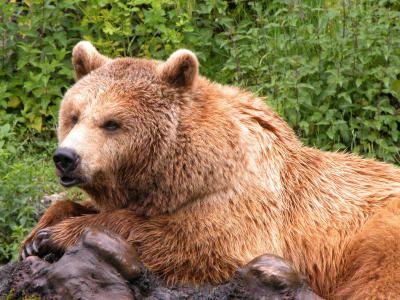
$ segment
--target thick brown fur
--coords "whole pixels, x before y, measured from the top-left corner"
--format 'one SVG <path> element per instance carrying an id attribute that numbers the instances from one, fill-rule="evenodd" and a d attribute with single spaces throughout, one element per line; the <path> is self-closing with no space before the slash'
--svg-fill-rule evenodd
<path id="1" fill-rule="evenodd" d="M 149 269 L 172 283 L 220 283 L 229 278 L 236 268 L 265 253 L 279 255 L 292 262 L 296 269 L 307 276 L 314 291 L 326 298 L 362 299 L 395 298 L 400 296 L 400 170 L 391 165 L 349 154 L 326 152 L 303 146 L 288 125 L 259 98 L 238 88 L 213 83 L 198 74 L 198 63 L 194 54 L 184 49 L 175 53 L 165 62 L 134 58 L 108 59 L 92 49 L 86 41 L 75 46 L 73 60 L 79 81 L 67 92 L 61 105 L 59 133 L 60 146 L 74 149 L 82 159 L 75 173 L 82 181 L 80 187 L 88 193 L 100 213 L 63 218 L 53 217 L 54 209 L 50 208 L 44 219 L 65 219 L 57 224 L 41 221 L 40 227 L 52 226 L 52 243 L 61 250 L 75 243 L 88 225 L 100 224 L 121 235 L 137 247 L 142 261 Z M 103 124 L 111 119 L 119 123 L 119 129 L 106 131 Z"/>

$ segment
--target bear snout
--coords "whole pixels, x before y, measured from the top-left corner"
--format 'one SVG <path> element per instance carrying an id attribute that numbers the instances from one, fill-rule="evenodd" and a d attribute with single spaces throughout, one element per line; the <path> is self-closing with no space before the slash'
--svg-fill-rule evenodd
<path id="1" fill-rule="evenodd" d="M 60 181 L 63 186 L 68 187 L 78 184 L 80 180 L 73 174 L 79 164 L 80 160 L 80 156 L 72 149 L 63 147 L 57 149 L 53 157 L 54 162 L 57 170 L 60 177 Z"/>

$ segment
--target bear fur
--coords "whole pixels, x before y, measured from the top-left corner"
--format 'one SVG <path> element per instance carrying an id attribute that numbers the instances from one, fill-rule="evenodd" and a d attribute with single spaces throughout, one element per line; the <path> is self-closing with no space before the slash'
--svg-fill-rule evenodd
<path id="1" fill-rule="evenodd" d="M 72 182 L 86 192 L 90 199 L 81 205 L 67 201 L 57 203 L 49 209 L 22 247 L 21 253 L 23 257 L 46 250 L 61 251 L 74 244 L 89 225 L 103 226 L 120 235 L 135 246 L 143 263 L 153 272 L 172 284 L 219 284 L 229 279 L 238 267 L 265 253 L 281 256 L 290 261 L 298 272 L 306 275 L 313 290 L 324 298 L 339 299 L 395 298 L 400 296 L 400 176 L 400 169 L 388 164 L 350 154 L 322 151 L 302 145 L 291 128 L 257 96 L 238 88 L 214 83 L 199 75 L 197 57 L 189 50 L 177 50 L 165 62 L 138 58 L 108 58 L 102 55 L 88 42 L 79 42 L 73 50 L 73 60 L 77 81 L 66 94 L 61 104 L 58 133 L 60 148 L 73 150 L 79 158 L 73 171 L 66 175 L 59 172 L 61 183 Z M 43 227 L 50 229 L 51 234 L 44 247 L 34 239 Z"/>

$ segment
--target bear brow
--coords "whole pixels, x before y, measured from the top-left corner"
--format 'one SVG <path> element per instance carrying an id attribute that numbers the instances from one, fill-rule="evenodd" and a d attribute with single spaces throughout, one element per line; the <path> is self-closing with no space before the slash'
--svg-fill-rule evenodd
<path id="1" fill-rule="evenodd" d="M 125 109 L 121 109 L 120 108 L 110 111 L 109 109 L 105 110 L 101 110 L 97 111 L 93 114 L 92 113 L 92 117 L 96 123 L 103 123 L 103 122 L 112 120 L 121 122 L 122 121 L 127 120 L 129 115 L 128 112 L 130 110 Z"/>

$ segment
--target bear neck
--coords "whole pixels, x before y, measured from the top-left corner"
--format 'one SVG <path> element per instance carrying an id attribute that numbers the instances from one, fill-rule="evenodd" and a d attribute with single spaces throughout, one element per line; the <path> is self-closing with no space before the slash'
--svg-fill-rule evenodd
<path id="1" fill-rule="evenodd" d="M 274 161 L 283 165 L 293 151 L 301 145 L 294 133 L 281 118 L 264 104 L 262 100 L 247 92 L 234 88 L 212 83 L 201 77 L 192 89 L 181 96 L 182 102 L 179 113 L 179 124 L 177 128 L 176 140 L 171 146 L 170 150 L 160 163 L 156 167 L 156 178 L 147 192 L 142 194 L 141 199 L 129 203 L 130 207 L 141 214 L 149 216 L 172 213 L 182 208 L 211 199 L 214 195 L 226 193 L 248 181 L 259 181 L 259 185 L 265 185 L 261 180 L 270 180 L 271 192 L 275 193 L 275 184 L 277 180 L 274 165 L 270 165 L 265 156 L 274 157 Z M 265 174 L 271 173 L 271 177 L 259 176 L 260 167 L 265 168 Z"/>

